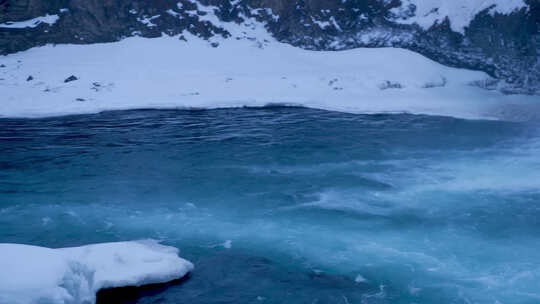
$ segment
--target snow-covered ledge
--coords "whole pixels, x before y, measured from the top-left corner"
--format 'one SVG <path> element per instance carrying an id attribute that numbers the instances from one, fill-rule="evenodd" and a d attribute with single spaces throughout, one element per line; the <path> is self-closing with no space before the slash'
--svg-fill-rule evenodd
<path id="1" fill-rule="evenodd" d="M 47 14 L 47 15 L 34 18 L 29 20 L 14 22 L 9 22 L 1 24 L 0 23 L 0 28 L 14 28 L 18 29 L 29 28 L 34 28 L 38 26 L 43 23 L 45 23 L 49 25 L 50 26 L 54 25 L 60 18 L 58 15 L 51 15 Z"/>
<path id="2" fill-rule="evenodd" d="M 193 264 L 179 257 L 177 248 L 161 245 L 157 241 L 151 240 L 146 241 L 107 243 L 71 248 L 53 249 L 34 246 L 15 244 L 0 244 L 0 303 L 22 304 L 39 303 L 85 304 L 95 303 L 96 294 L 100 289 L 127 286 L 139 286 L 148 284 L 163 283 L 184 277 L 189 272 L 194 268 Z"/>

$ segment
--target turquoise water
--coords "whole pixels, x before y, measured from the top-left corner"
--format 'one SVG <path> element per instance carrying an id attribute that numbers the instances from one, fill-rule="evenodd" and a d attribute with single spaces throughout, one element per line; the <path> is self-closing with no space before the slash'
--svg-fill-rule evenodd
<path id="1" fill-rule="evenodd" d="M 0 242 L 12 242 L 54 247 L 65 247 L 100 242 L 153 238 L 181 249 L 181 255 L 195 263 L 196 269 L 188 279 L 170 285 L 138 290 L 125 303 L 530 303 L 540 303 L 540 124 L 463 120 L 441 117 L 406 115 L 356 115 L 299 108 L 276 108 L 191 111 L 153 110 L 124 111 L 43 119 L 0 119 Z"/>

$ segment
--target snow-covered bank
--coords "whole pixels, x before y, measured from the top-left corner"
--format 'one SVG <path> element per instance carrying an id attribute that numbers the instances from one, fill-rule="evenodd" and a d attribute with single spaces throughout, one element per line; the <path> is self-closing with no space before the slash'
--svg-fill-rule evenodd
<path id="1" fill-rule="evenodd" d="M 536 115 L 529 105 L 538 101 L 536 96 L 506 96 L 498 92 L 485 90 L 470 84 L 490 79 L 485 73 L 445 67 L 413 52 L 397 48 L 359 49 L 336 52 L 318 52 L 305 50 L 261 38 L 227 39 L 215 42 L 214 47 L 207 41 L 186 34 L 187 43 L 174 36 L 150 39 L 136 37 L 110 44 L 46 46 L 0 58 L 0 99 L 0 117 L 36 117 L 96 112 L 107 110 L 142 108 L 209 108 L 251 106 L 263 106 L 270 103 L 287 103 L 322 109 L 361 113 L 402 112 L 453 116 L 467 118 L 521 119 Z M 71 75 L 76 76 L 79 80 L 64 82 Z"/>
<path id="2" fill-rule="evenodd" d="M 33 246 L 14 244 L 0 244 L 0 303 L 5 304 L 52 303 L 72 304 L 81 303 L 94 303 L 96 294 L 100 289 L 127 286 L 139 286 L 149 284 L 166 282 L 183 277 L 193 269 L 193 264 L 179 257 L 177 248 L 160 245 L 155 241 L 107 243 L 73 248 L 53 249 Z"/>

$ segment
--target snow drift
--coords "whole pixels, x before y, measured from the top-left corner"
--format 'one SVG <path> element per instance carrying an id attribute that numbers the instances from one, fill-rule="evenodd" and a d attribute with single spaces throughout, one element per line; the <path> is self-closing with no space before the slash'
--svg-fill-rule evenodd
<path id="1" fill-rule="evenodd" d="M 146 241 L 110 243 L 97 244 L 73 248 L 53 249 L 34 246 L 15 244 L 0 244 L 0 304 L 7 304 L 58 303 L 66 304 L 87 303 L 94 303 L 96 294 L 100 289 L 127 286 L 138 286 L 157 283 L 162 283 L 183 277 L 193 269 L 193 264 L 179 257 L 177 248 L 164 246 L 152 240 Z"/>

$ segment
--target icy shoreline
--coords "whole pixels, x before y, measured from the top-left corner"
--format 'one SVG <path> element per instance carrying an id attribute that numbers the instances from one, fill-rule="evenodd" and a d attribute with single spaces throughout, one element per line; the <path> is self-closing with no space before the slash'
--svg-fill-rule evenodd
<path id="1" fill-rule="evenodd" d="M 114 43 L 86 45 L 63 45 L 42 47 L 0 58 L 0 89 L 2 93 L 0 117 L 40 117 L 95 113 L 103 111 L 147 108 L 166 109 L 201 108 L 206 109 L 251 106 L 257 107 L 269 104 L 290 104 L 314 108 L 354 113 L 407 113 L 452 116 L 461 118 L 526 120 L 536 118 L 540 112 L 535 105 L 537 96 L 507 95 L 475 86 L 471 83 L 482 83 L 490 79 L 486 73 L 446 67 L 413 52 L 396 48 L 362 49 L 334 52 L 321 52 L 309 51 L 272 41 L 263 44 L 246 39 L 222 39 L 215 48 L 210 42 L 185 34 L 186 43 L 177 37 L 145 38 L 130 38 Z M 72 74 L 77 80 L 65 82 Z"/>
<path id="2" fill-rule="evenodd" d="M 178 248 L 161 245 L 156 241 L 147 240 L 145 241 L 109 243 L 98 244 L 71 248 L 53 249 L 41 247 L 17 244 L 0 244 L 0 251 L 2 255 L 0 262 L 0 303 L 22 304 L 45 303 L 60 303 L 64 304 L 95 303 L 96 294 L 100 289 L 128 286 L 140 286 L 150 284 L 163 283 L 182 278 L 194 268 L 193 264 L 183 259 L 178 256 Z"/>

